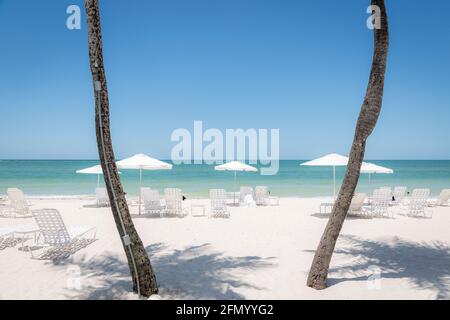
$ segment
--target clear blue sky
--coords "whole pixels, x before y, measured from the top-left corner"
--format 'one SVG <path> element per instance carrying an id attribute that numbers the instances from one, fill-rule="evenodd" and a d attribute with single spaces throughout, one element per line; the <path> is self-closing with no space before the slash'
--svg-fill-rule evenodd
<path id="1" fill-rule="evenodd" d="M 326 0 L 150 0 L 108 1 L 102 0 L 101 9 L 105 59 L 110 98 L 113 141 L 118 158 L 141 152 L 168 159 L 173 143 L 169 141 L 172 130 L 182 127 L 191 129 L 194 120 L 203 120 L 206 127 L 224 128 L 280 128 L 281 159 L 305 159 L 332 152 L 348 153 L 356 120 L 366 88 L 373 47 L 372 32 L 365 27 L 369 0 L 332 1 Z M 0 158 L 97 159 L 92 86 L 88 62 L 87 37 L 83 0 L 0 0 Z M 368 159 L 450 159 L 450 2 L 446 0 L 387 0 L 391 31 L 391 44 L 383 109 L 378 126 L 369 141 L 366 154 Z M 66 7 L 76 3 L 82 8 L 82 30 L 66 30 Z"/>

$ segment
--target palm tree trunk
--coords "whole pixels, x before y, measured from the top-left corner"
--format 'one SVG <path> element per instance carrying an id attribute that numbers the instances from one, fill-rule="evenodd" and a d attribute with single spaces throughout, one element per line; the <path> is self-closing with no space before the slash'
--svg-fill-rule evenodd
<path id="1" fill-rule="evenodd" d="M 317 289 L 322 289 L 326 288 L 329 267 L 335 245 L 345 219 L 359 179 L 361 166 L 364 158 L 365 148 L 367 139 L 375 128 L 382 106 L 385 73 L 389 42 L 388 23 L 384 0 L 372 0 L 372 5 L 378 6 L 381 11 L 381 29 L 374 28 L 374 53 L 371 72 L 365 98 L 360 113 L 356 126 L 355 134 L 349 158 L 346 174 L 341 188 L 330 217 L 315 254 L 307 281 L 307 286 Z"/>
<path id="2" fill-rule="evenodd" d="M 95 118 L 98 149 L 101 164 L 114 218 L 124 249 L 128 261 L 133 283 L 133 290 L 141 296 L 147 297 L 158 292 L 156 280 L 148 255 L 132 221 L 119 177 L 114 155 L 110 133 L 109 104 L 105 72 L 103 63 L 102 42 L 102 35 L 101 33 L 98 0 L 85 0 L 88 28 L 88 34 L 90 65 L 94 86 L 96 118 Z"/>

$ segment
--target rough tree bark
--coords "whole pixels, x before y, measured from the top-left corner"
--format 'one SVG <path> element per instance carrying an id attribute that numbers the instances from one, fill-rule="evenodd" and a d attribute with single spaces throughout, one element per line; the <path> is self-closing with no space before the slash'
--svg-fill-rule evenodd
<path id="1" fill-rule="evenodd" d="M 121 183 L 119 177 L 114 155 L 110 133 L 109 106 L 108 94 L 105 74 L 103 62 L 102 43 L 102 37 L 100 23 L 98 0 L 85 0 L 87 18 L 90 65 L 94 87 L 95 103 L 95 114 L 96 132 L 99 156 L 104 175 L 105 182 L 109 197 L 113 216 L 122 242 L 129 266 L 133 283 L 133 290 L 142 296 L 147 297 L 158 292 L 156 280 L 148 255 L 132 221 Z"/>
<path id="2" fill-rule="evenodd" d="M 368 85 L 364 101 L 358 119 L 346 173 L 337 199 L 326 227 L 319 244 L 314 257 L 307 281 L 307 286 L 317 289 L 326 289 L 329 266 L 337 239 L 339 235 L 345 219 L 356 187 L 359 179 L 361 166 L 364 157 L 366 142 L 376 125 L 382 105 L 385 72 L 389 43 L 388 20 L 384 0 L 372 0 L 372 5 L 380 7 L 380 15 L 381 23 L 379 29 L 374 28 L 374 53 L 371 71 Z"/>

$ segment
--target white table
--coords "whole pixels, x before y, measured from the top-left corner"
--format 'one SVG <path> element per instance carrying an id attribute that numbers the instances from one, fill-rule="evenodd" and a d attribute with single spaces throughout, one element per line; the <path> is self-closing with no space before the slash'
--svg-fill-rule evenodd
<path id="1" fill-rule="evenodd" d="M 206 206 L 203 204 L 191 204 L 191 216 L 194 217 L 206 216 Z M 202 214 L 194 214 L 195 209 L 201 209 Z"/>
<path id="2" fill-rule="evenodd" d="M 324 214 L 331 213 L 331 211 L 328 212 L 327 213 L 327 208 L 331 208 L 332 211 L 333 206 L 334 206 L 334 202 L 330 202 L 328 203 L 321 203 L 320 208 L 320 214 Z"/>

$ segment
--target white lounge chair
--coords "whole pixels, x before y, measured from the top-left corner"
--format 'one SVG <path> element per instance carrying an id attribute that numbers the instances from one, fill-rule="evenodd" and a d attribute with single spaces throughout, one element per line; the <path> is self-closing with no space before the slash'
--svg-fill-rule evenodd
<path id="1" fill-rule="evenodd" d="M 165 204 L 166 206 L 164 211 L 164 215 L 169 216 L 175 216 L 179 217 L 187 215 L 183 209 L 182 202 L 182 193 L 180 189 L 176 188 L 166 188 L 164 191 Z"/>
<path id="2" fill-rule="evenodd" d="M 154 190 L 149 188 L 146 188 L 142 190 L 142 196 L 144 204 L 144 211 L 143 209 L 144 214 L 148 215 L 149 216 L 162 217 L 165 209 L 165 205 L 162 204 L 162 200 L 158 190 Z"/>
<path id="3" fill-rule="evenodd" d="M 270 204 L 269 201 L 268 187 L 264 186 L 256 186 L 255 189 L 255 201 L 257 205 L 266 206 Z"/>
<path id="4" fill-rule="evenodd" d="M 392 217 L 388 209 L 389 207 L 389 203 L 391 202 L 392 198 L 391 199 L 392 192 L 390 188 L 380 188 L 375 190 L 374 189 L 373 197 L 372 195 L 371 203 L 368 209 L 370 213 L 373 217 Z"/>
<path id="5" fill-rule="evenodd" d="M 239 201 L 240 195 L 239 191 L 235 192 L 234 191 L 232 192 L 226 192 L 227 200 L 228 203 L 233 205 L 234 206 L 238 204 L 237 202 Z"/>
<path id="6" fill-rule="evenodd" d="M 366 194 L 364 193 L 355 193 L 352 199 L 348 212 L 347 216 L 359 216 L 364 215 L 365 211 L 363 209 L 364 202 L 366 198 Z"/>
<path id="7" fill-rule="evenodd" d="M 253 188 L 246 186 L 244 186 L 240 188 L 240 206 L 245 207 L 252 207 L 256 206 L 255 199 L 254 201 L 253 194 Z"/>
<path id="8" fill-rule="evenodd" d="M 420 216 L 432 218 L 432 212 L 431 208 L 430 210 L 426 210 L 428 206 L 428 200 L 430 193 L 430 189 L 414 189 L 410 199 L 408 205 L 402 209 L 406 212 L 408 216 L 418 217 Z M 428 215 L 427 212 L 428 211 Z"/>
<path id="9" fill-rule="evenodd" d="M 39 256 L 35 256 L 32 249 L 30 251 L 32 258 L 45 260 L 52 259 L 50 260 L 65 258 L 95 241 L 96 228 L 73 227 L 67 228 L 58 210 L 54 209 L 40 209 L 38 210 L 33 210 L 34 217 L 39 229 L 39 235 L 37 239 L 37 244 L 41 240 L 43 245 L 47 246 Z"/>
<path id="10" fill-rule="evenodd" d="M 432 207 L 439 206 L 449 206 L 450 193 L 450 189 L 443 189 L 437 199 L 435 199 L 428 201 L 428 205 Z"/>
<path id="11" fill-rule="evenodd" d="M 256 205 L 266 206 L 271 205 L 279 205 L 279 199 L 278 197 L 270 196 L 270 194 L 267 186 L 256 186 L 255 189 L 255 199 Z"/>
<path id="12" fill-rule="evenodd" d="M 9 202 L 9 206 L 2 209 L 1 215 L 3 216 L 17 218 L 28 218 L 33 216 L 30 210 L 30 206 L 26 200 L 22 190 L 15 188 L 9 188 L 7 191 Z"/>
<path id="13" fill-rule="evenodd" d="M 14 247 L 16 244 L 21 242 L 21 240 L 14 237 L 14 230 L 11 228 L 2 227 L 1 229 L 0 227 L 0 251 L 10 247 Z"/>
<path id="14" fill-rule="evenodd" d="M 4 204 L 0 205 L 0 217 L 5 217 L 7 218 L 12 217 L 12 211 L 9 205 L 2 205 Z"/>
<path id="15" fill-rule="evenodd" d="M 364 193 L 355 193 L 353 197 L 348 211 L 347 216 L 360 216 L 365 214 L 365 211 L 363 207 L 365 199 L 366 199 L 366 194 Z M 334 205 L 335 204 L 331 202 L 327 203 L 321 203 L 320 210 L 319 214 L 330 214 L 332 209 Z M 331 208 L 331 210 L 326 210 L 330 208 Z"/>
<path id="16" fill-rule="evenodd" d="M 15 225 L 7 227 L 0 227 L 0 251 L 8 247 L 13 247 L 20 242 L 22 245 L 22 250 L 24 247 L 24 242 L 32 238 L 36 241 L 39 230 L 35 225 Z"/>
<path id="17" fill-rule="evenodd" d="M 106 188 L 103 188 L 99 187 L 95 189 L 97 207 L 109 207 L 110 205 L 109 196 L 108 196 Z"/>
<path id="18" fill-rule="evenodd" d="M 383 186 L 379 188 L 377 189 L 379 189 L 387 191 L 392 194 L 392 188 L 388 186 Z"/>
<path id="19" fill-rule="evenodd" d="M 398 186 L 394 188 L 393 195 L 393 199 L 391 203 L 393 205 L 398 205 L 402 204 L 404 199 L 406 195 L 407 187 L 403 186 Z"/>
<path id="20" fill-rule="evenodd" d="M 210 217 L 214 217 L 215 218 L 219 217 L 224 218 L 228 218 L 230 217 L 230 213 L 227 206 L 227 198 L 226 191 L 223 189 L 211 189 L 210 192 L 210 198 L 211 206 Z"/>

